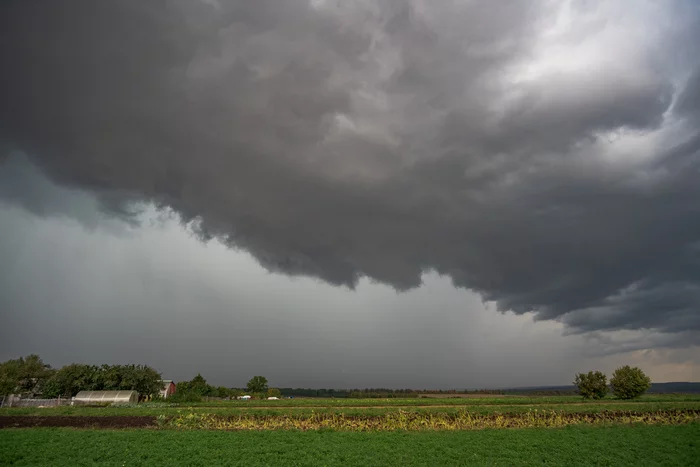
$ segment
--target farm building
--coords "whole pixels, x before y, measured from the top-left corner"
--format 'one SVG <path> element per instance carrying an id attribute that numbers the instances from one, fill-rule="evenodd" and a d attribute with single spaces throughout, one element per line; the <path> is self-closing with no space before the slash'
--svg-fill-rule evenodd
<path id="1" fill-rule="evenodd" d="M 74 404 L 101 404 L 105 403 L 122 404 L 138 403 L 138 393 L 135 391 L 80 391 L 73 399 Z"/>
<path id="2" fill-rule="evenodd" d="M 160 392 L 160 396 L 164 398 L 168 397 L 176 392 L 176 387 L 175 383 L 171 380 L 163 380 L 160 382 L 164 385 L 163 386 Z"/>

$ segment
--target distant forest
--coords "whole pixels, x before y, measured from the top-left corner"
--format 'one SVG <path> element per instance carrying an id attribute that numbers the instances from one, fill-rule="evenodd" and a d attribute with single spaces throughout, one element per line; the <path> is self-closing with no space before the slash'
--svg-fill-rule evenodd
<path id="1" fill-rule="evenodd" d="M 375 388 L 359 389 L 338 389 L 280 388 L 281 394 L 285 396 L 312 397 L 361 398 L 395 398 L 418 397 L 422 394 L 442 394 L 446 395 L 471 394 L 518 395 L 540 395 L 544 396 L 567 395 L 573 395 L 577 394 L 575 385 L 551 386 L 499 389 L 462 390 L 400 389 Z M 646 394 L 671 394 L 675 393 L 700 394 L 700 382 L 670 382 L 668 383 L 653 383 Z"/>

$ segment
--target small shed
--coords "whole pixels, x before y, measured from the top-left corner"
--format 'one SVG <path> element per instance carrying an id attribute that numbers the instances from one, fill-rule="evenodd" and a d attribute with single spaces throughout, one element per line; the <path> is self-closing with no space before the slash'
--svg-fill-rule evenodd
<path id="1" fill-rule="evenodd" d="M 166 398 L 173 394 L 175 394 L 176 390 L 176 384 L 171 380 L 161 380 L 162 385 L 163 385 L 161 390 L 160 391 L 160 395 L 161 397 Z"/>
<path id="2" fill-rule="evenodd" d="M 134 404 L 138 403 L 138 393 L 135 391 L 80 391 L 73 399 L 74 404 L 103 404 L 107 403 L 116 404 Z"/>

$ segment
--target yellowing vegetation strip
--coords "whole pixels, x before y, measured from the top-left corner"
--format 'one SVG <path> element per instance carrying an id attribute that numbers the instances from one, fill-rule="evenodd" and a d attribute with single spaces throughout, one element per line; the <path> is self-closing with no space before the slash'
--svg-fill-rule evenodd
<path id="1" fill-rule="evenodd" d="M 679 410 L 639 413 L 626 411 L 589 413 L 574 413 L 534 410 L 523 413 L 491 414 L 476 414 L 465 411 L 454 413 L 434 413 L 398 411 L 377 416 L 350 415 L 326 413 L 315 413 L 308 415 L 275 415 L 265 416 L 243 415 L 226 416 L 197 413 L 181 414 L 171 418 L 159 417 L 158 423 L 161 428 L 219 430 L 314 430 L 329 429 L 342 431 L 445 430 L 465 430 L 499 428 L 558 427 L 579 424 L 681 424 L 700 421 L 700 410 Z"/>

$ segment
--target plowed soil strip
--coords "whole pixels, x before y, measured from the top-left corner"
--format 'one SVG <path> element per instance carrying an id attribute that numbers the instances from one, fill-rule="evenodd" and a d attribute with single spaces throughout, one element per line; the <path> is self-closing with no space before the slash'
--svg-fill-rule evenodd
<path id="1" fill-rule="evenodd" d="M 156 426 L 156 417 L 150 416 L 0 416 L 0 429 L 5 428 L 60 427 L 93 428 L 117 429 L 130 428 L 143 428 Z"/>

